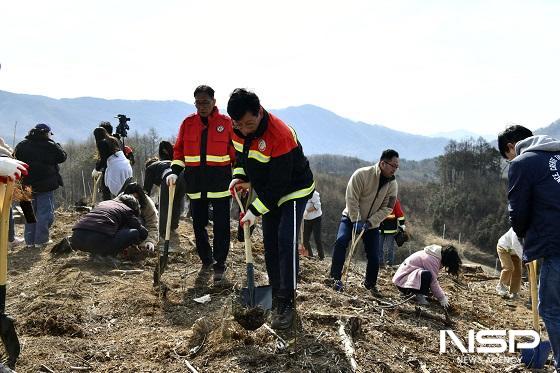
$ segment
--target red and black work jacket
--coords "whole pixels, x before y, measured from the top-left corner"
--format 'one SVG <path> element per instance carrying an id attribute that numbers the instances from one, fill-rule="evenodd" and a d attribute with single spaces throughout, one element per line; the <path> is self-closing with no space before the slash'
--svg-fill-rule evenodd
<path id="1" fill-rule="evenodd" d="M 192 199 L 208 198 L 210 199 L 225 198 L 230 196 L 228 187 L 232 177 L 232 166 L 235 153 L 232 144 L 232 123 L 230 118 L 219 113 L 218 108 L 215 107 L 212 113 L 206 118 L 202 118 L 196 113 L 189 116 L 181 124 L 174 148 L 174 153 L 171 167 L 174 174 L 179 175 L 183 169 L 186 181 L 187 196 Z"/>
<path id="2" fill-rule="evenodd" d="M 297 138 L 295 131 L 272 114 L 263 111 L 264 115 L 255 133 L 245 136 L 238 130 L 234 128 L 233 143 L 236 153 L 236 161 L 232 177 L 251 182 L 251 186 L 258 196 L 249 207 L 256 216 L 263 215 L 288 201 L 301 198 L 309 198 L 314 191 L 315 185 L 309 163 Z"/>
<path id="3" fill-rule="evenodd" d="M 400 201 L 397 199 L 391 214 L 386 217 L 383 221 L 380 226 L 380 233 L 385 234 L 396 234 L 399 225 L 405 225 L 405 217 L 401 207 Z"/>

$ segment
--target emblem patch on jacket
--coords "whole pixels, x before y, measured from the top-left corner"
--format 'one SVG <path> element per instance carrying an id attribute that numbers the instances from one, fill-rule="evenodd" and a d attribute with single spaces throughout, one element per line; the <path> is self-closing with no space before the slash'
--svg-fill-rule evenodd
<path id="1" fill-rule="evenodd" d="M 266 143 L 264 139 L 260 139 L 258 143 L 258 147 L 259 151 L 263 152 L 266 148 Z"/>
<path id="2" fill-rule="evenodd" d="M 220 125 L 216 127 L 216 129 L 218 133 L 220 133 L 224 131 L 224 126 Z"/>

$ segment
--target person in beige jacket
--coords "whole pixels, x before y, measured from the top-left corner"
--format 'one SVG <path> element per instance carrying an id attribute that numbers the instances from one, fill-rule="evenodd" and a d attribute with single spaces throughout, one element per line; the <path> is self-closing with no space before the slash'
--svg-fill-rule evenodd
<path id="1" fill-rule="evenodd" d="M 398 186 L 394 175 L 399 167 L 399 154 L 394 150 L 388 149 L 383 151 L 379 162 L 372 166 L 364 167 L 356 170 L 349 180 L 346 192 L 346 207 L 343 212 L 333 250 L 330 275 L 333 280 L 333 288 L 338 291 L 343 291 L 343 285 L 341 281 L 342 271 L 346 254 L 346 250 L 351 239 L 353 229 L 358 236 L 364 230 L 362 237 L 367 258 L 367 264 L 364 285 L 374 296 L 381 296 L 376 286 L 379 267 L 379 225 L 392 211 L 397 198 Z"/>
<path id="2" fill-rule="evenodd" d="M 159 240 L 159 232 L 158 228 L 159 224 L 159 217 L 154 203 L 150 197 L 146 195 L 141 186 L 137 182 L 132 182 L 125 186 L 123 193 L 133 195 L 139 201 L 140 207 L 140 217 L 144 226 L 148 232 L 147 238 L 139 245 L 141 249 L 149 253 L 154 253 Z"/>

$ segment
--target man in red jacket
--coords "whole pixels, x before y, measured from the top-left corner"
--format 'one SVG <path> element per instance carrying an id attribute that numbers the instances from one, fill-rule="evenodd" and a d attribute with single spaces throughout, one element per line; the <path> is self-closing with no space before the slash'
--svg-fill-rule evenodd
<path id="1" fill-rule="evenodd" d="M 197 252 L 203 264 L 202 271 L 208 271 L 213 265 L 214 273 L 214 283 L 223 280 L 230 243 L 230 193 L 228 188 L 232 175 L 231 167 L 235 152 L 231 144 L 232 130 L 231 118 L 219 113 L 214 96 L 214 91 L 210 86 L 201 85 L 195 89 L 194 94 L 197 113 L 189 116 L 181 124 L 174 148 L 173 160 L 171 166 L 172 173 L 166 179 L 168 185 L 175 184 L 180 173 L 184 170 L 187 195 L 190 199 Z M 209 221 L 208 210 L 211 203 L 213 210 L 214 236 L 212 249 L 209 243 L 206 228 Z"/>
<path id="2" fill-rule="evenodd" d="M 300 226 L 307 200 L 312 195 L 315 185 L 308 161 L 293 129 L 288 126 L 278 118 L 264 110 L 256 94 L 243 89 L 235 89 L 230 97 L 227 109 L 234 122 L 233 144 L 236 152 L 236 161 L 230 189 L 251 187 L 256 193 L 257 197 L 250 205 L 246 213 L 241 220 L 241 224 L 248 222 L 253 226 L 257 216 L 262 216 L 262 225 L 266 267 L 273 294 L 272 327 L 276 329 L 286 329 L 291 326 L 294 318 L 294 303 L 297 269 L 297 242 Z"/>

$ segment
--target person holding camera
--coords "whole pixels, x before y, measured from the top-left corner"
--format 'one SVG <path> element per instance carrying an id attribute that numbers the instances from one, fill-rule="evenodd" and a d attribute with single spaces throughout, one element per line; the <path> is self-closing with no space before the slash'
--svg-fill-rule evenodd
<path id="1" fill-rule="evenodd" d="M 98 127 L 93 131 L 99 156 L 96 166 L 92 173 L 93 178 L 103 177 L 104 185 L 108 188 L 110 195 L 117 196 L 127 181 L 131 179 L 133 174 L 129 160 L 125 156 L 120 146 L 119 140 L 109 135 L 104 127 Z M 104 195 L 104 199 L 108 196 Z"/>
<path id="2" fill-rule="evenodd" d="M 67 155 L 61 146 L 51 139 L 52 134 L 50 126 L 41 122 L 30 130 L 24 140 L 17 144 L 14 153 L 15 158 L 29 165 L 29 174 L 24 176 L 22 182 L 24 186 L 31 186 L 33 192 L 32 203 L 36 216 L 36 223 L 25 224 L 24 235 L 27 247 L 43 247 L 51 242 L 49 238 L 49 230 L 54 221 L 54 192 L 59 186 L 63 186 L 63 181 L 59 171 L 59 164 L 66 161 Z"/>
<path id="3" fill-rule="evenodd" d="M 183 169 L 186 182 L 186 191 L 190 201 L 197 252 L 202 262 L 202 272 L 206 272 L 213 267 L 214 271 L 214 282 L 219 282 L 223 279 L 230 245 L 230 194 L 228 187 L 232 177 L 232 164 L 235 154 L 232 144 L 232 120 L 218 111 L 214 97 L 214 91 L 210 86 L 202 85 L 194 90 L 195 105 L 198 112 L 187 117 L 181 124 L 174 148 L 173 161 L 171 167 L 172 172 L 166 177 L 167 185 L 175 184 Z M 213 249 L 209 243 L 206 228 L 209 222 L 209 204 L 213 209 L 213 230 L 214 234 Z"/>
<path id="4" fill-rule="evenodd" d="M 101 136 L 101 132 L 97 131 L 97 135 L 94 129 L 94 136 L 96 141 L 96 145 L 98 150 L 98 158 L 96 162 L 96 166 L 92 172 L 92 178 L 97 178 L 98 176 L 101 180 L 105 180 L 104 179 L 106 164 L 106 160 L 110 153 L 109 151 L 102 155 L 97 144 L 97 143 L 106 136 Z M 112 198 L 110 191 L 104 182 L 98 183 L 98 189 L 102 196 L 102 200 L 108 200 Z M 101 121 L 97 127 L 104 128 L 106 131 L 108 136 L 113 136 L 113 127 L 110 122 L 106 121 Z M 116 137 L 118 143 L 120 148 L 122 149 L 122 144 L 119 139 Z"/>

